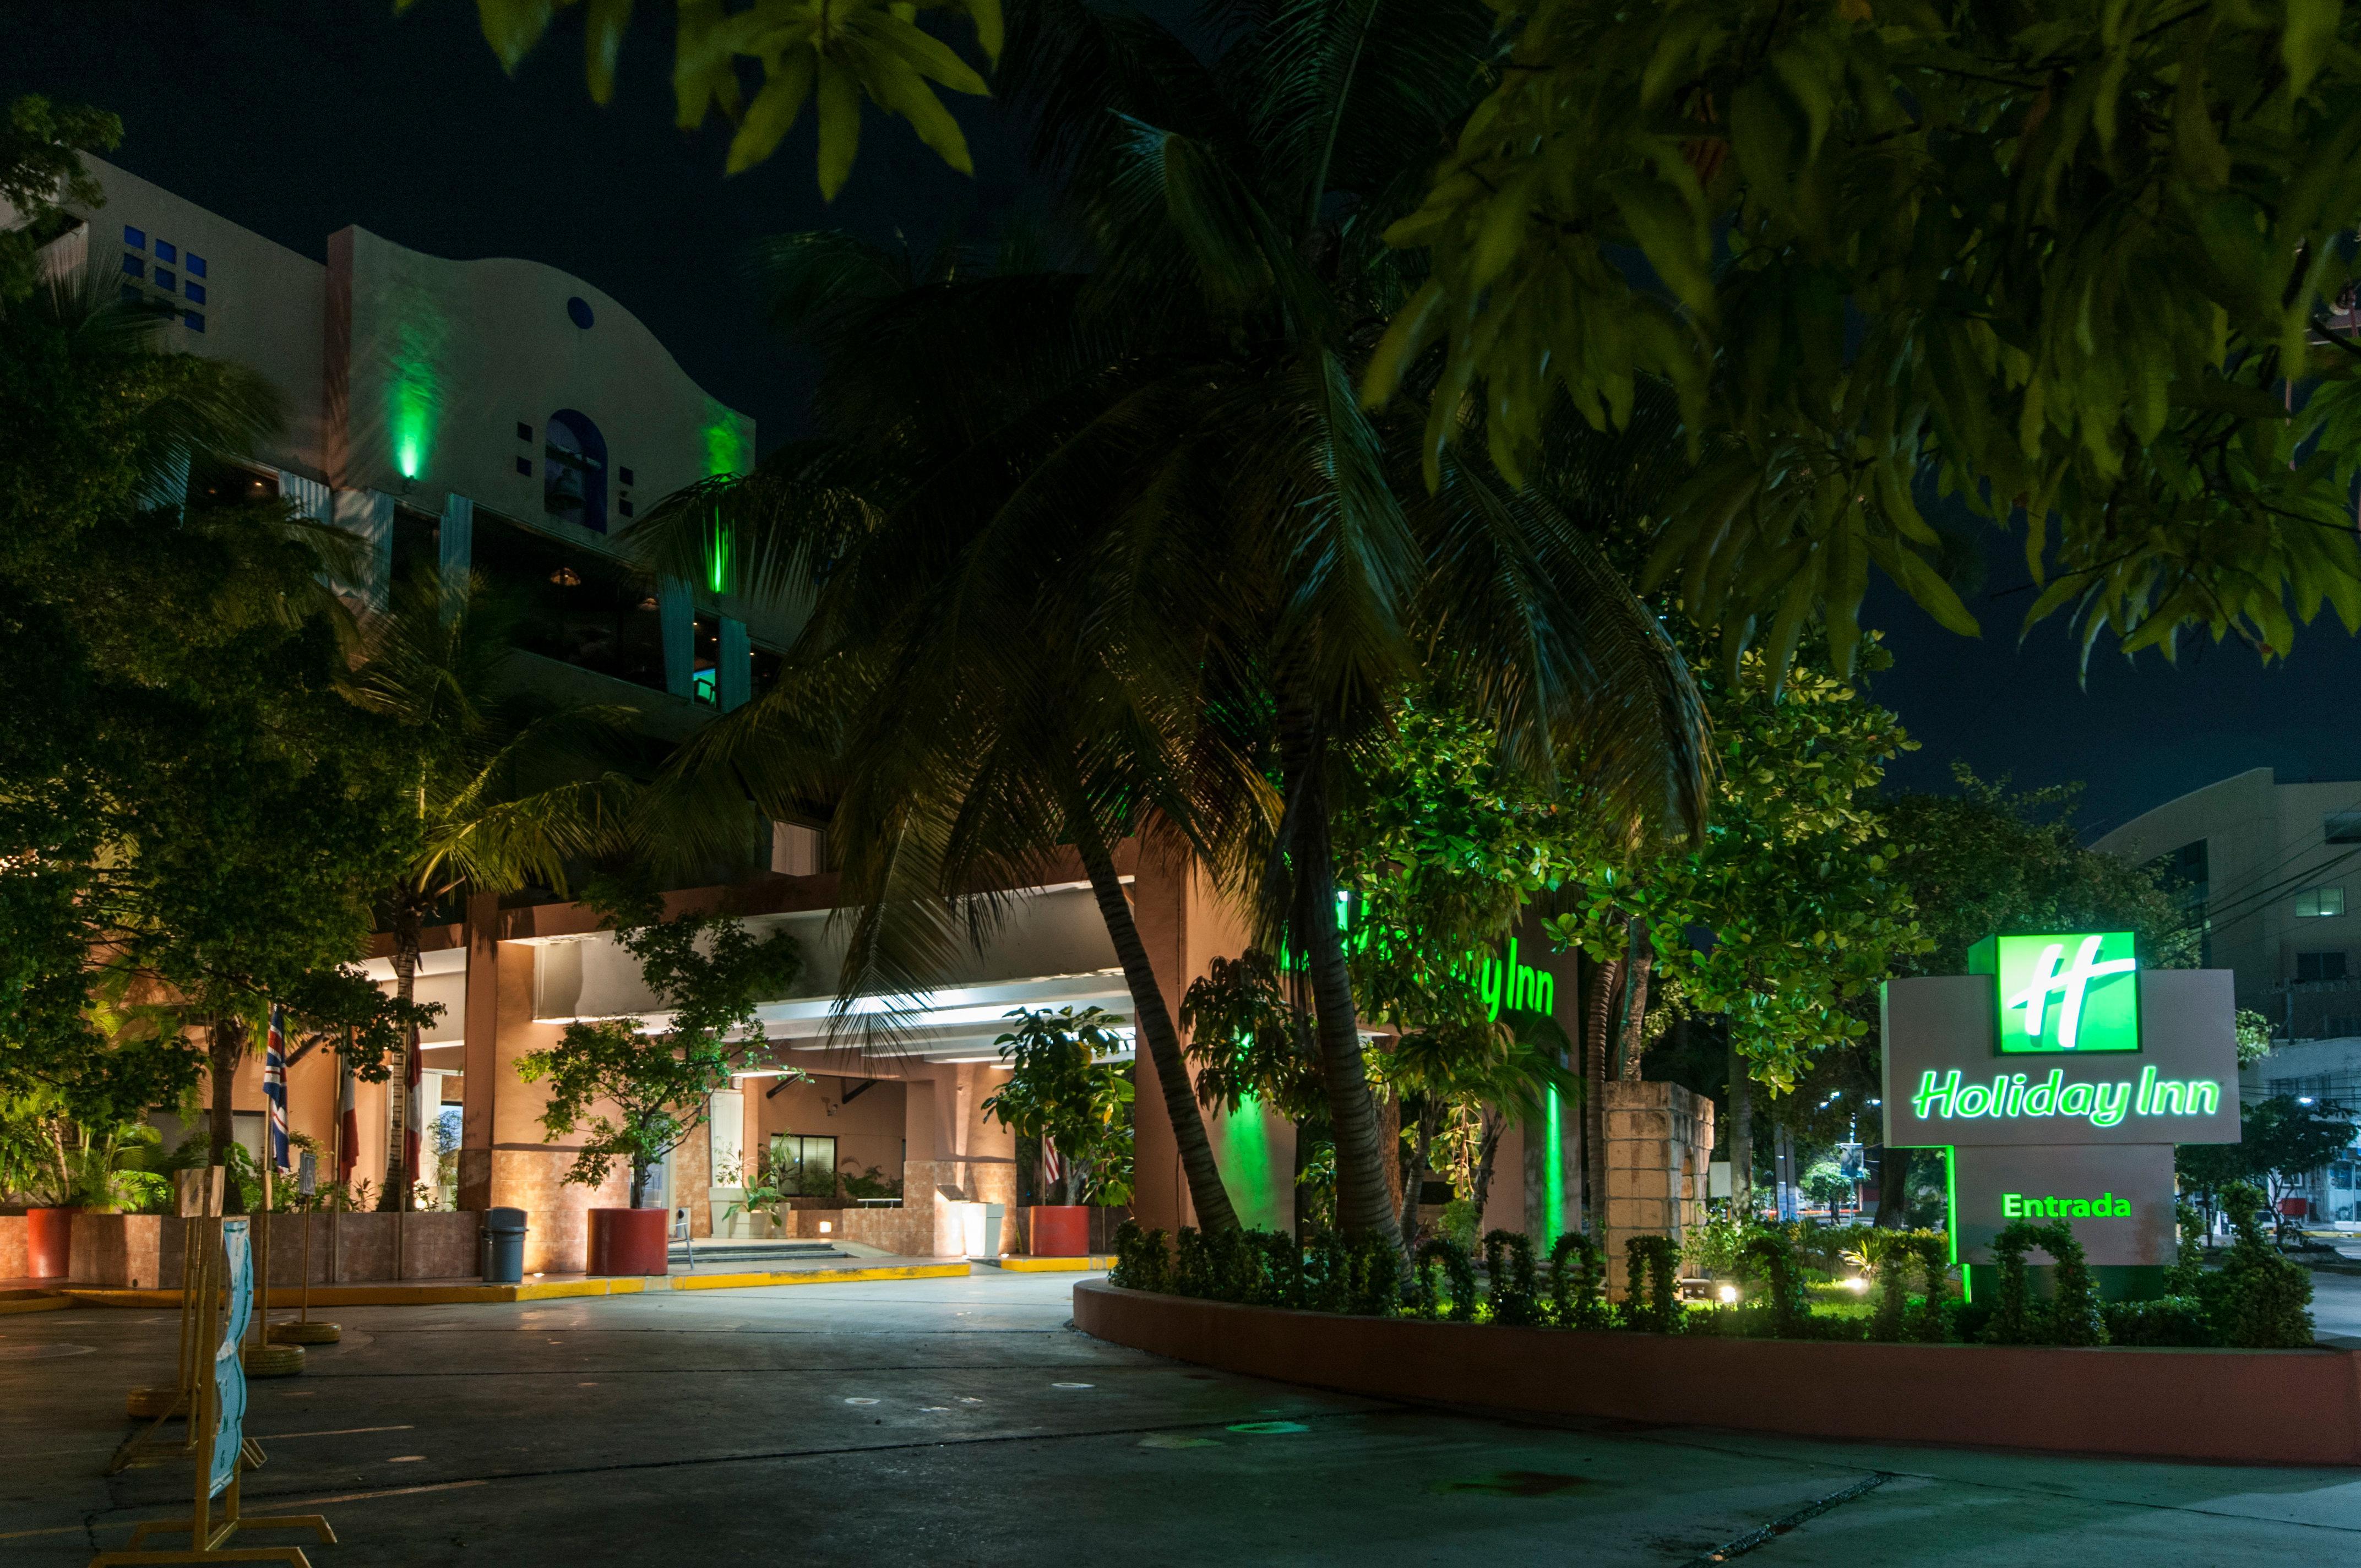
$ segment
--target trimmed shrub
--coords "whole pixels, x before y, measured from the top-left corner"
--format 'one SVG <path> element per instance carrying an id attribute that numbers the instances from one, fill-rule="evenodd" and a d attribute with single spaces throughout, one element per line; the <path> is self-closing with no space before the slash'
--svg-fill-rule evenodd
<path id="1" fill-rule="evenodd" d="M 2192 1295 L 2169 1295 L 2158 1299 L 2104 1303 L 2103 1309 L 2109 1342 L 2117 1345 L 2163 1347 L 2204 1345 L 2213 1342 L 2203 1302 Z"/>
<path id="2" fill-rule="evenodd" d="M 1623 1310 L 1624 1321 L 1631 1327 L 1656 1332 L 1675 1332 L 1680 1329 L 1682 1315 L 1676 1301 L 1677 1252 L 1668 1236 L 1639 1234 L 1627 1241 L 1629 1288 Z"/>
<path id="3" fill-rule="evenodd" d="M 1541 1321 L 1541 1303 L 1531 1243 L 1523 1234 L 1497 1228 L 1484 1236 L 1483 1245 L 1491 1321 L 1508 1325 L 1532 1325 Z"/>
<path id="4" fill-rule="evenodd" d="M 1447 1238 L 1436 1237 L 1421 1245 L 1416 1255 L 1416 1300 L 1421 1310 L 1434 1317 L 1447 1314 L 1437 1296 L 1433 1269 L 1439 1263 L 1448 1281 L 1449 1296 L 1447 1317 L 1453 1321 L 1472 1321 L 1477 1297 L 1472 1265 L 1466 1252 Z"/>
<path id="5" fill-rule="evenodd" d="M 1585 1234 L 1570 1232 L 1560 1235 L 1553 1247 L 1549 1262 L 1549 1289 L 1553 1320 L 1559 1327 L 1592 1329 L 1609 1326 L 1609 1318 L 1603 1297 L 1604 1286 L 1603 1258 L 1597 1243 Z"/>
<path id="6" fill-rule="evenodd" d="M 2278 1252 L 2254 1217 L 2263 1195 L 2251 1185 L 2240 1183 L 2224 1188 L 2223 1201 L 2237 1234 L 2219 1273 L 2205 1281 L 2212 1327 L 2224 1343 L 2243 1348 L 2308 1348 L 2316 1342 L 2310 1305 L 2313 1290 L 2309 1272 Z"/>

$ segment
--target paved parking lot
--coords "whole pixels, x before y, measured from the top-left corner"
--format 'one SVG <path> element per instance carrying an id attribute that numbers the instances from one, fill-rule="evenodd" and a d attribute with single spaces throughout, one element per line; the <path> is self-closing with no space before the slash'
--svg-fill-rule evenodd
<path id="1" fill-rule="evenodd" d="M 1281 1563 L 1686 1564 L 1771 1529 L 1748 1560 L 1767 1568 L 1825 1563 L 2345 1563 L 2361 1551 L 2361 1473 L 2195 1466 L 1785 1441 L 1710 1431 L 1545 1422 L 1393 1407 L 1201 1371 L 1093 1342 L 1066 1328 L 1072 1276 L 976 1277 L 496 1306 L 340 1310 L 346 1342 L 314 1352 L 305 1376 L 256 1385 L 249 1423 L 270 1459 L 248 1482 L 249 1508 L 325 1512 L 343 1539 L 311 1551 L 320 1565 L 492 1563 L 572 1568 L 610 1563 L 813 1564 Z M 16 1568 L 72 1564 L 127 1540 L 129 1523 L 186 1506 L 184 1468 L 99 1475 L 124 1433 L 123 1389 L 169 1376 L 175 1319 L 167 1313 L 82 1310 L 0 1319 L 0 1561 Z"/>

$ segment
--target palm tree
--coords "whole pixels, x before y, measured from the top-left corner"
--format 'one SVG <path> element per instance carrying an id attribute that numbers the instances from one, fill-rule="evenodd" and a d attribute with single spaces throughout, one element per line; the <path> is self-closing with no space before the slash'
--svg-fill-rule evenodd
<path id="1" fill-rule="evenodd" d="M 358 707 L 388 722 L 389 769 L 398 781 L 412 837 L 398 879 L 379 895 L 390 923 L 397 999 L 413 1003 L 423 924 L 467 893 L 508 894 L 536 884 L 564 895 L 572 864 L 621 844 L 627 837 L 626 813 L 636 785 L 599 756 L 632 727 L 632 709 L 616 707 L 550 707 L 519 690 L 515 676 L 514 612 L 478 573 L 450 585 L 430 569 L 399 588 L 390 609 L 369 628 L 365 657 L 352 675 L 348 694 Z M 391 1147 L 384 1190 L 390 1207 L 412 1206 L 400 1148 Z"/>
<path id="2" fill-rule="evenodd" d="M 1058 173 L 1088 269 L 974 277 L 951 265 L 895 286 L 843 241 L 812 241 L 785 302 L 823 352 L 822 440 L 733 492 L 698 493 L 675 517 L 719 503 L 775 580 L 813 606 L 798 659 L 860 672 L 862 747 L 845 751 L 844 851 L 869 888 L 939 891 L 977 774 L 939 753 L 1028 729 L 1016 705 L 1045 705 L 1107 729 L 1068 726 L 1085 757 L 1123 750 L 1123 769 L 1082 768 L 1082 798 L 1115 798 L 1146 757 L 1224 760 L 1132 799 L 1170 805 L 1186 840 L 1255 899 L 1265 948 L 1302 954 L 1335 1143 L 1342 1228 L 1399 1238 L 1339 923 L 1331 823 L 1354 793 L 1356 752 L 1388 724 L 1404 685 L 1422 673 L 1448 680 L 1529 777 L 1571 776 L 1631 818 L 1694 826 L 1702 804 L 1699 709 L 1678 656 L 1600 553 L 1598 517 L 1574 515 L 1448 450 L 1423 450 L 1417 422 L 1358 407 L 1358 368 L 1412 280 L 1379 238 L 1487 80 L 1492 13 L 1472 0 L 1408 7 L 1252 0 L 1214 6 L 1212 60 L 1149 20 L 1042 0 L 1016 14 L 1000 85 L 1031 120 L 1037 155 Z"/>

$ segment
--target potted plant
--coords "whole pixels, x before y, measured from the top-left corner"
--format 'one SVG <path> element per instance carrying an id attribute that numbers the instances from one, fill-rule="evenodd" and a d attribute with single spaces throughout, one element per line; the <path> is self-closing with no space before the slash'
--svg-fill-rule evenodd
<path id="1" fill-rule="evenodd" d="M 1124 1046 L 1115 1028 L 1122 1020 L 1093 1006 L 1078 1014 L 1071 1009 L 1011 1012 L 1014 1028 L 995 1042 L 1012 1071 L 1011 1080 L 980 1107 L 1021 1136 L 1042 1140 L 1045 1196 L 1055 1200 L 1027 1211 L 1029 1251 L 1038 1255 L 1079 1256 L 1089 1252 L 1089 1204 L 1128 1201 L 1132 1181 L 1131 1072 L 1107 1059 Z"/>
<path id="2" fill-rule="evenodd" d="M 635 1018 L 572 1023 L 554 1047 L 520 1058 L 517 1071 L 525 1081 L 549 1080 L 550 1094 L 540 1121 L 553 1139 L 588 1133 L 564 1182 L 598 1189 L 619 1159 L 630 1168 L 629 1207 L 589 1209 L 589 1273 L 661 1275 L 668 1270 L 667 1211 L 643 1207 L 652 1171 L 706 1121 L 711 1093 L 750 1065 L 766 1043 L 756 1005 L 784 996 L 802 970 L 801 954 L 792 936 L 780 930 L 759 937 L 733 920 L 697 913 L 664 919 L 656 895 L 606 888 L 589 900 L 614 924 L 617 942 L 635 959 L 666 1024 L 660 1031 L 642 1032 Z M 602 1102 L 617 1113 L 592 1113 Z"/>
<path id="3" fill-rule="evenodd" d="M 725 1223 L 742 1214 L 746 1216 L 756 1238 L 785 1234 L 783 1211 L 789 1207 L 790 1191 L 774 1170 L 767 1153 L 758 1157 L 758 1173 L 753 1182 L 742 1190 L 738 1200 L 730 1205 L 724 1215 Z"/>

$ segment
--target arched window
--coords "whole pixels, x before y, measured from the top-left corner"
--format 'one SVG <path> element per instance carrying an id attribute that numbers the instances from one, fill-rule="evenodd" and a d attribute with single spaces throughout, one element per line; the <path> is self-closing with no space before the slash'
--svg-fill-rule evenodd
<path id="1" fill-rule="evenodd" d="M 550 414 L 545 422 L 544 477 L 544 510 L 550 515 L 603 533 L 607 527 L 607 452 L 603 438 L 595 423 L 577 411 L 561 410 Z"/>

